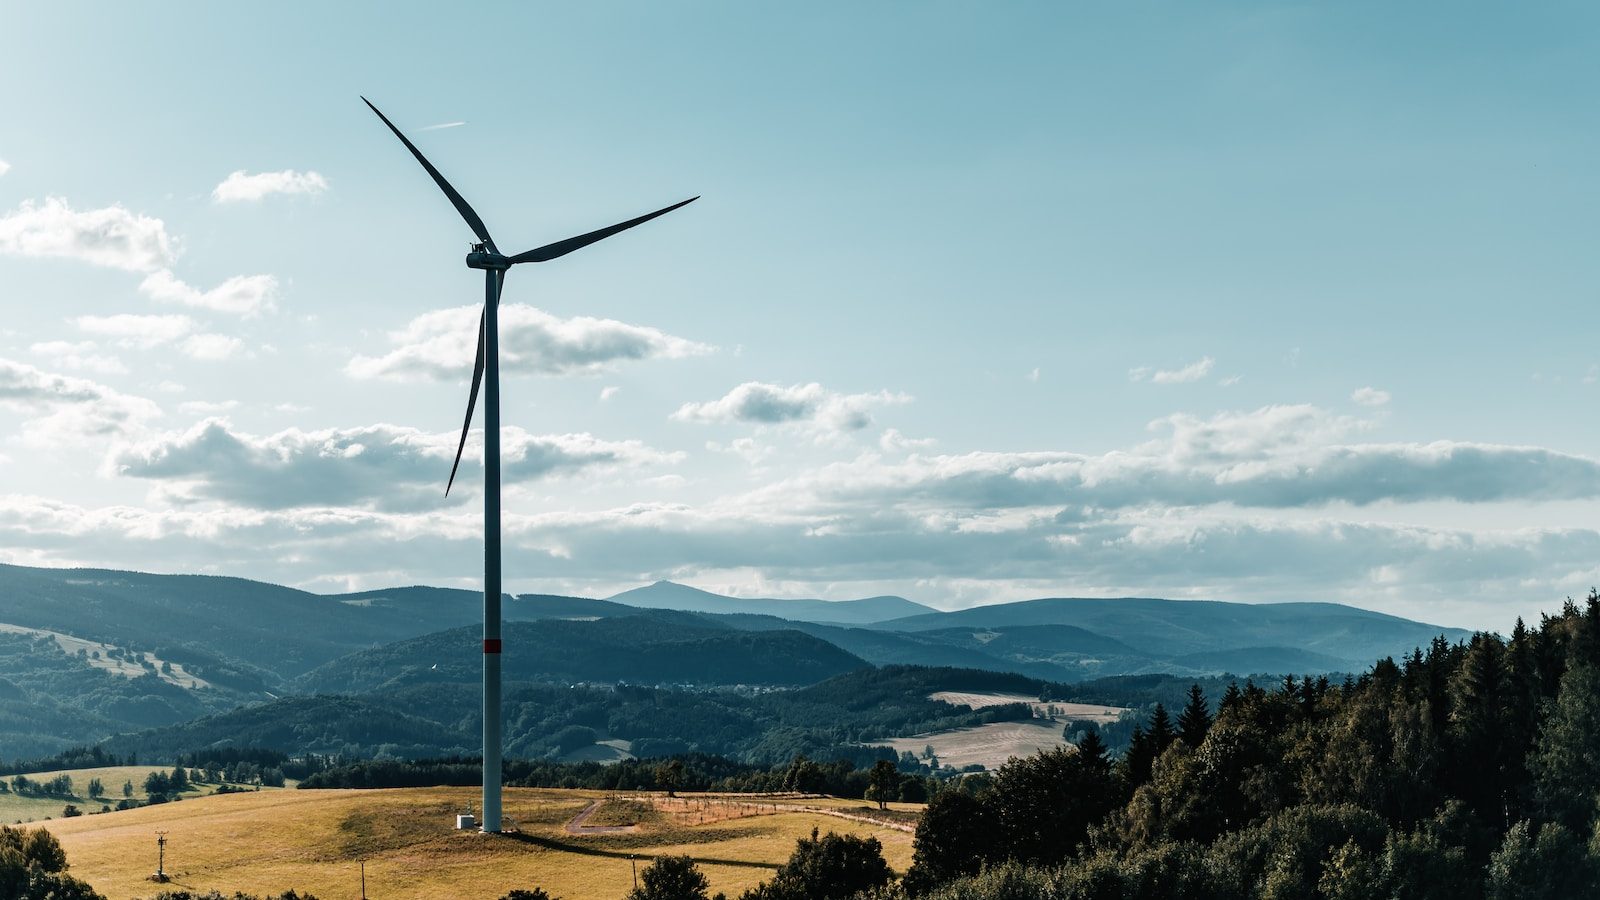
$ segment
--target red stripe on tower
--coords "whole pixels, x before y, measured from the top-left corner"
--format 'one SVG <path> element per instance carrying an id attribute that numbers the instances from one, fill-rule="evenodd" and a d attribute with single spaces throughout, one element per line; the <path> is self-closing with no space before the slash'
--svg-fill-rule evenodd
<path id="1" fill-rule="evenodd" d="M 483 639 L 483 652 L 486 654 L 499 654 L 502 650 L 502 641 L 499 639 Z"/>

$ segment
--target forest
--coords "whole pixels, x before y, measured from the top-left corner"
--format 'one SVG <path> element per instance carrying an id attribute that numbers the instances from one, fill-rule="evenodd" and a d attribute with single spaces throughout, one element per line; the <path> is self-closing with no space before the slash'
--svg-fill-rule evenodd
<path id="1" fill-rule="evenodd" d="M 1275 685 L 1231 684 L 1212 707 L 1200 690 L 1175 717 L 1163 704 L 1137 731 L 1127 752 L 1113 760 L 1098 741 L 1009 763 L 974 791 L 955 785 L 934 797 L 915 835 L 915 862 L 895 893 L 938 900 L 1150 898 L 1304 900 L 1495 900 L 1590 897 L 1600 894 L 1600 837 L 1595 833 L 1600 782 L 1600 593 L 1528 629 L 1520 620 L 1508 638 L 1481 633 L 1460 644 L 1439 640 L 1401 660 L 1383 659 L 1362 675 L 1341 680 L 1287 678 Z"/>

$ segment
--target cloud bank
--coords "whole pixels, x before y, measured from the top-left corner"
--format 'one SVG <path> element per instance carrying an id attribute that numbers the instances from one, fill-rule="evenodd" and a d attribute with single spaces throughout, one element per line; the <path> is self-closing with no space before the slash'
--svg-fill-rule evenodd
<path id="1" fill-rule="evenodd" d="M 208 419 L 181 433 L 164 435 L 120 448 L 111 463 L 124 476 L 181 483 L 187 498 L 220 501 L 254 509 L 349 506 L 370 509 L 435 509 L 444 505 L 444 489 L 458 436 L 384 424 L 363 427 L 309 431 L 289 429 L 261 437 L 236 430 L 224 419 Z M 535 435 L 509 427 L 502 437 L 502 478 L 509 484 L 589 470 L 672 464 L 680 458 L 633 441 L 606 441 L 587 434 Z M 475 434 L 466 453 L 481 458 L 481 439 Z M 457 502 L 471 491 L 453 491 L 451 502 Z"/>
<path id="2" fill-rule="evenodd" d="M 534 307 L 520 304 L 504 304 L 500 310 L 501 372 L 550 375 L 587 374 L 605 371 L 619 363 L 659 358 L 673 359 L 712 353 L 711 347 L 671 335 L 654 328 L 589 317 L 561 318 Z M 475 357 L 480 307 L 473 305 L 425 313 L 391 336 L 395 348 L 380 357 L 356 356 L 345 366 L 348 374 L 360 378 L 458 380 L 469 375 Z"/>
<path id="3" fill-rule="evenodd" d="M 159 406 L 146 399 L 127 395 L 91 380 L 49 372 L 21 362 L 0 358 L 0 405 L 29 416 L 22 424 L 23 439 L 40 446 L 57 446 L 77 439 L 120 435 L 138 428 L 160 415 Z"/>
<path id="4" fill-rule="evenodd" d="M 133 213 L 119 205 L 80 211 L 74 210 L 62 198 L 50 197 L 42 205 L 26 200 L 15 210 L 0 218 L 0 252 L 21 256 L 71 258 L 97 265 L 133 271 L 151 271 L 170 264 L 176 257 L 175 242 L 168 236 L 163 220 Z"/>

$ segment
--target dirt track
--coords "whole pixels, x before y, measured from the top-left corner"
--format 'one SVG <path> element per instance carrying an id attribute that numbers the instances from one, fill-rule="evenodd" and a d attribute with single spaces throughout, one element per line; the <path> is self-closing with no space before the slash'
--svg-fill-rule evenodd
<path id="1" fill-rule="evenodd" d="M 564 826 L 565 832 L 575 835 L 584 835 L 630 833 L 638 830 L 639 825 L 599 826 L 591 826 L 584 823 L 594 814 L 605 801 L 598 799 L 593 801 Z"/>

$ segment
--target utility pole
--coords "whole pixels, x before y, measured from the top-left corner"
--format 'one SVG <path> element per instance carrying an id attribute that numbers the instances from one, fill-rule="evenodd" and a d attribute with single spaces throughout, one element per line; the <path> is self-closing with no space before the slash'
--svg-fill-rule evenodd
<path id="1" fill-rule="evenodd" d="M 162 830 L 157 832 L 158 836 L 158 870 L 154 879 L 159 883 L 164 883 L 169 880 L 164 871 L 164 849 L 167 831 Z"/>
<path id="2" fill-rule="evenodd" d="M 367 900 L 367 896 L 365 890 L 365 881 L 364 860 L 362 860 L 360 866 L 361 864 L 361 900 Z"/>
<path id="3" fill-rule="evenodd" d="M 629 857 L 633 872 L 633 887 L 636 892 L 638 888 L 638 882 L 636 858 L 636 854 L 630 854 Z"/>

